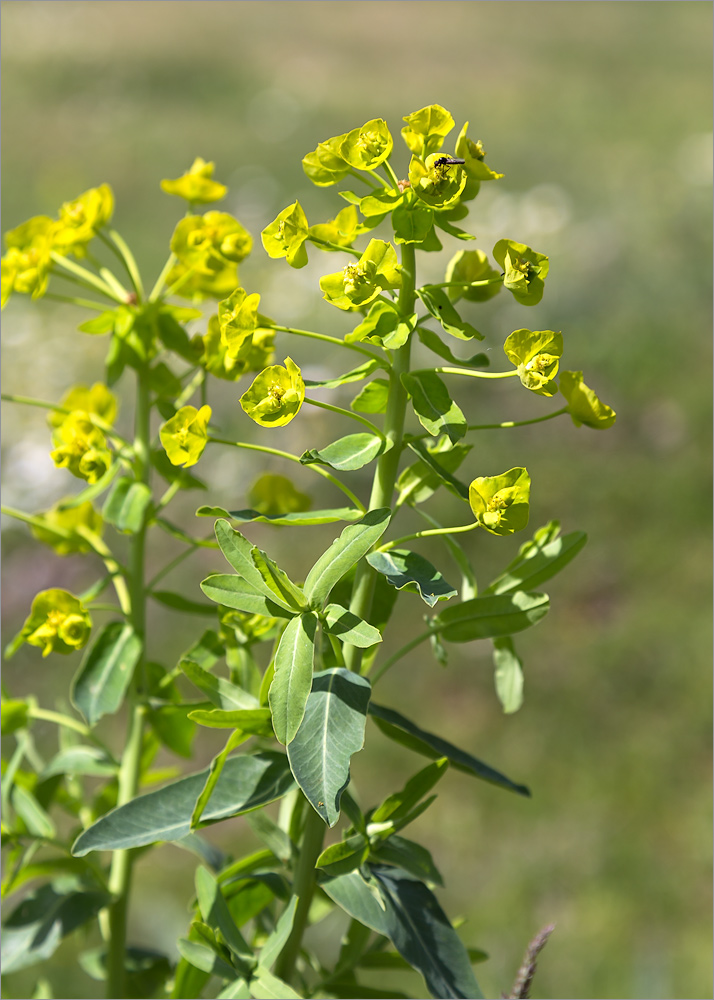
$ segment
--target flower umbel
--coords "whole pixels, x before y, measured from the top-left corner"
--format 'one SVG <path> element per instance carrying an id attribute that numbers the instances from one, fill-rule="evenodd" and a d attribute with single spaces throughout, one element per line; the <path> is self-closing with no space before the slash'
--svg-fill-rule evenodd
<path id="1" fill-rule="evenodd" d="M 42 647 L 44 657 L 53 652 L 68 654 L 83 647 L 88 640 L 92 625 L 91 617 L 78 598 L 65 590 L 55 588 L 39 592 L 33 600 L 30 614 L 16 640 L 11 644 L 11 653 L 24 641 L 31 645 Z"/>
<path id="2" fill-rule="evenodd" d="M 220 200 L 227 194 L 227 186 L 213 180 L 214 163 L 205 161 L 200 157 L 195 159 L 189 170 L 177 179 L 165 179 L 161 181 L 161 188 L 165 193 L 183 198 L 190 203 L 209 203 Z"/>
<path id="3" fill-rule="evenodd" d="M 512 332 L 506 340 L 504 350 L 507 357 L 517 368 L 520 381 L 525 387 L 538 394 L 552 397 L 559 389 L 553 380 L 558 370 L 559 360 L 563 350 L 562 333 L 550 331 L 531 331 L 527 329 L 521 329 Z"/>
<path id="4" fill-rule="evenodd" d="M 469 488 L 469 504 L 480 525 L 492 534 L 501 535 L 511 534 L 525 527 L 528 523 L 529 513 L 530 478 L 525 468 L 515 467 L 500 475 L 493 477 L 480 477 L 472 481 Z"/>
<path id="5" fill-rule="evenodd" d="M 298 414 L 305 397 L 305 388 L 300 369 L 288 356 L 284 362 L 285 367 L 278 365 L 269 366 L 257 375 L 250 387 L 240 398 L 241 406 L 248 416 L 261 426 L 268 427 L 284 426 Z"/>

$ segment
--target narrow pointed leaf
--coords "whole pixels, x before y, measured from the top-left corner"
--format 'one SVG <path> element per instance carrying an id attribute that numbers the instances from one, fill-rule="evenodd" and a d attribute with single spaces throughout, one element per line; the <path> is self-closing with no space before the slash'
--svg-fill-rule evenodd
<path id="1" fill-rule="evenodd" d="M 297 897 L 293 896 L 279 918 L 274 929 L 264 943 L 259 956 L 259 965 L 264 969 L 270 969 L 278 957 L 291 932 L 293 924 L 298 901 Z"/>
<path id="2" fill-rule="evenodd" d="M 310 449 L 304 452 L 300 458 L 301 464 L 320 464 L 327 465 L 339 471 L 352 471 L 362 468 L 371 462 L 387 448 L 387 443 L 385 439 L 369 433 L 358 433 L 343 437 L 320 449 Z"/>
<path id="3" fill-rule="evenodd" d="M 381 633 L 374 627 L 341 605 L 332 603 L 325 608 L 325 618 L 323 627 L 326 632 L 337 637 L 343 642 L 363 648 L 367 648 L 382 641 Z"/>
<path id="4" fill-rule="evenodd" d="M 457 590 L 448 583 L 437 569 L 426 559 L 414 552 L 398 549 L 391 549 L 385 552 L 378 551 L 367 554 L 366 559 L 375 570 L 385 576 L 388 582 L 398 590 L 407 589 L 418 594 L 430 608 L 441 600 L 446 600 L 458 594 Z"/>
<path id="5" fill-rule="evenodd" d="M 403 789 L 387 797 L 377 809 L 370 815 L 370 823 L 380 823 L 390 820 L 394 822 L 406 814 L 433 788 L 446 772 L 448 768 L 448 758 L 444 757 L 425 767 L 407 781 Z"/>
<path id="6" fill-rule="evenodd" d="M 274 601 L 292 613 L 299 613 L 307 609 L 307 602 L 301 589 L 291 581 L 285 572 L 264 552 L 254 546 L 251 551 L 251 558 L 263 581 L 263 591 L 268 599 Z"/>
<path id="7" fill-rule="evenodd" d="M 349 781 L 350 757 L 362 748 L 364 741 L 364 732 L 371 687 L 366 679 L 343 668 L 333 668 L 314 674 L 312 689 L 307 701 L 304 718 L 295 737 L 288 747 L 288 756 L 292 773 L 313 807 L 329 826 L 333 826 L 339 818 L 340 798 Z"/>
<path id="8" fill-rule="evenodd" d="M 102 716 L 116 712 L 121 705 L 142 650 L 141 641 L 130 625 L 122 622 L 112 622 L 103 629 L 88 651 L 73 682 L 71 697 L 73 703 L 82 713 L 89 725 L 93 726 Z"/>
<path id="9" fill-rule="evenodd" d="M 293 612 L 266 597 L 262 590 L 255 587 L 239 575 L 229 574 L 212 574 L 200 583 L 201 588 L 208 598 L 217 603 L 250 614 L 258 614 L 268 617 L 291 618 Z"/>
<path id="10" fill-rule="evenodd" d="M 215 756 L 209 766 L 206 780 L 196 800 L 190 819 L 190 828 L 192 832 L 198 827 L 206 807 L 219 780 L 229 754 L 249 738 L 242 731 L 234 731 L 229 737 L 222 751 Z"/>
<path id="11" fill-rule="evenodd" d="M 161 841 L 175 841 L 190 834 L 190 822 L 195 802 L 210 772 L 205 769 L 147 794 L 140 796 L 108 813 L 82 833 L 74 844 L 73 855 L 83 856 L 91 851 L 131 848 Z M 280 798 L 294 786 L 285 754 L 267 751 L 255 754 L 242 754 L 228 759 L 202 817 L 204 823 L 210 823 L 254 809 Z"/>
<path id="12" fill-rule="evenodd" d="M 463 320 L 446 294 L 445 290 L 434 286 L 424 286 L 416 291 L 427 309 L 439 322 L 444 330 L 451 335 L 462 340 L 476 339 L 483 340 L 484 336 L 470 324 Z"/>
<path id="13" fill-rule="evenodd" d="M 386 368 L 385 363 L 376 357 L 374 360 L 368 360 L 356 368 L 340 376 L 334 378 L 323 380 L 304 380 L 306 387 L 312 387 L 335 388 L 351 382 L 363 380 L 375 371 L 381 368 Z"/>
<path id="14" fill-rule="evenodd" d="M 251 557 L 251 552 L 254 546 L 238 531 L 232 528 L 227 520 L 219 519 L 214 526 L 216 537 L 223 555 L 236 572 L 259 593 L 263 593 L 263 580 Z"/>
<path id="15" fill-rule="evenodd" d="M 481 352 L 464 359 L 457 357 L 433 330 L 419 326 L 416 331 L 422 343 L 440 357 L 455 365 L 461 366 L 486 367 L 491 363 L 487 354 Z"/>
<path id="16" fill-rule="evenodd" d="M 334 508 L 269 515 L 260 513 L 256 510 L 248 509 L 233 511 L 228 511 L 220 507 L 201 506 L 197 510 L 195 515 L 213 517 L 230 518 L 239 522 L 257 522 L 278 525 L 292 525 L 301 526 L 318 525 L 343 521 L 353 522 L 360 519 L 364 512 L 352 507 Z"/>
<path id="17" fill-rule="evenodd" d="M 419 844 L 395 834 L 381 844 L 372 852 L 371 859 L 377 863 L 390 865 L 401 868 L 418 879 L 429 882 L 439 886 L 443 886 L 443 878 L 434 863 L 431 854 L 428 849 Z"/>
<path id="18" fill-rule="evenodd" d="M 250 995 L 256 1000 L 301 1000 L 300 995 L 293 990 L 290 986 L 266 969 L 258 965 L 249 984 Z"/>
<path id="19" fill-rule="evenodd" d="M 432 759 L 446 757 L 455 769 L 468 773 L 503 788 L 530 797 L 530 792 L 526 786 L 513 782 L 507 777 L 471 755 L 438 736 L 423 730 L 395 710 L 370 702 L 369 713 L 383 733 L 396 742 Z"/>
<path id="20" fill-rule="evenodd" d="M 254 964 L 254 956 L 252 950 L 243 937 L 233 919 L 216 879 L 203 867 L 199 865 L 195 876 L 198 905 L 204 922 L 214 930 L 219 930 L 225 942 L 237 957 L 250 965 Z"/>
<path id="21" fill-rule="evenodd" d="M 430 453 L 422 441 L 416 440 L 408 440 L 406 443 L 411 450 L 436 474 L 438 479 L 446 485 L 455 494 L 468 502 L 469 496 L 469 487 L 451 474 L 432 453 Z"/>
<path id="22" fill-rule="evenodd" d="M 506 637 L 494 640 L 493 658 L 495 669 L 494 679 L 497 695 L 503 707 L 504 713 L 510 714 L 518 710 L 523 702 L 523 677 L 522 662 L 516 652 L 511 637 Z"/>
<path id="23" fill-rule="evenodd" d="M 167 607 L 189 614 L 197 614 L 215 616 L 216 612 L 214 605 L 203 602 L 199 602 L 193 601 L 179 594 L 168 591 L 150 591 L 149 594 L 153 599 Z"/>
<path id="24" fill-rule="evenodd" d="M 527 555 L 519 557 L 510 564 L 505 571 L 491 583 L 484 593 L 503 594 L 511 591 L 528 589 L 539 586 L 558 573 L 579 553 L 586 543 L 587 537 L 586 532 L 576 531 L 556 538 L 541 548 L 531 549 Z"/>
<path id="25" fill-rule="evenodd" d="M 134 480 L 128 477 L 120 477 L 114 484 L 102 508 L 102 515 L 104 519 L 122 533 L 137 533 L 143 525 L 146 512 L 151 503 L 152 496 L 151 489 L 145 484 Z"/>
<path id="26" fill-rule="evenodd" d="M 229 728 L 240 729 L 243 733 L 270 736 L 272 732 L 270 709 L 262 708 L 231 710 L 216 709 L 212 710 L 197 709 L 188 713 L 188 718 L 199 725 L 210 728 Z"/>
<path id="27" fill-rule="evenodd" d="M 317 621 L 313 613 L 305 613 L 291 619 L 282 635 L 275 655 L 274 674 L 269 693 L 269 701 L 276 737 L 281 744 L 288 745 L 293 740 L 304 717 L 306 704 L 312 685 L 315 638 Z"/>
<path id="28" fill-rule="evenodd" d="M 312 607 L 320 609 L 334 585 L 368 552 L 385 531 L 389 523 L 391 512 L 389 508 L 380 508 L 368 512 L 360 522 L 346 527 L 339 536 L 319 558 L 309 572 L 305 581 L 304 592 Z"/>
<path id="29" fill-rule="evenodd" d="M 502 637 L 531 627 L 543 618 L 549 609 L 549 599 L 545 594 L 517 591 L 505 594 L 481 596 L 446 608 L 431 620 L 430 627 L 439 633 L 442 640 L 449 642 L 469 642 L 477 639 Z"/>
<path id="30" fill-rule="evenodd" d="M 410 964 L 422 974 L 433 998 L 463 998 L 467 1000 L 476 1000 L 483 997 L 472 970 L 468 952 L 445 915 L 433 893 L 420 881 L 398 869 L 380 866 L 369 866 L 381 893 L 388 913 L 389 936 L 397 949 Z"/>
<path id="31" fill-rule="evenodd" d="M 414 410 L 420 422 L 430 435 L 435 436 L 445 433 L 454 444 L 466 433 L 467 423 L 462 411 L 451 398 L 444 382 L 434 372 L 421 372 L 412 374 L 406 373 L 401 376 L 401 381 L 410 396 Z"/>
<path id="32" fill-rule="evenodd" d="M 356 870 L 347 874 L 326 879 L 320 882 L 320 886 L 330 898 L 355 920 L 385 937 L 389 937 L 389 924 L 385 905 L 379 892 L 376 887 L 367 883 Z"/>
<path id="33" fill-rule="evenodd" d="M 226 679 L 215 676 L 190 659 L 186 657 L 180 661 L 181 670 L 184 674 L 198 689 L 202 691 L 213 704 L 224 711 L 245 710 L 251 710 L 259 708 L 258 700 L 251 694 Z"/>
<path id="34" fill-rule="evenodd" d="M 207 945 L 197 941 L 193 941 L 186 938 L 179 938 L 175 944 L 182 957 L 186 959 L 189 963 L 202 971 L 215 975 L 225 980 L 233 980 L 236 975 L 236 970 L 217 954 Z"/>
<path id="35" fill-rule="evenodd" d="M 251 994 L 246 980 L 242 978 L 238 978 L 218 994 L 217 1000 L 250 1000 Z"/>
<path id="36" fill-rule="evenodd" d="M 340 842 L 329 846 L 318 856 L 315 866 L 330 875 L 337 875 L 346 874 L 360 867 L 367 859 L 370 853 L 370 845 L 366 837 L 361 834 L 355 834 Z"/>

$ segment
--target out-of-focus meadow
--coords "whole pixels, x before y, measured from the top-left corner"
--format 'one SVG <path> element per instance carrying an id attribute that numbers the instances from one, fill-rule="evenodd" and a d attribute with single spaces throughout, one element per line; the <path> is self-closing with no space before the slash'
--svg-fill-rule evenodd
<path id="1" fill-rule="evenodd" d="M 519 713 L 504 716 L 495 697 L 488 642 L 455 647 L 445 670 L 425 650 L 404 660 L 386 676 L 379 696 L 532 788 L 528 801 L 452 772 L 439 787 L 439 801 L 414 827 L 446 876 L 440 898 L 450 916 L 463 915 L 462 938 L 491 956 L 476 972 L 487 997 L 508 989 L 527 941 L 545 922 L 557 923 L 532 990 L 536 997 L 704 998 L 711 995 L 710 594 L 711 68 L 712 7 L 704 2 L 60 2 L 2 4 L 2 230 L 106 181 L 116 193 L 115 223 L 150 278 L 159 273 L 182 206 L 159 191 L 159 179 L 179 176 L 197 155 L 217 162 L 217 177 L 231 188 L 226 205 L 256 237 L 277 212 L 298 197 L 312 223 L 333 217 L 344 202 L 308 183 L 299 161 L 319 141 L 381 116 L 398 136 L 402 115 L 439 102 L 485 144 L 489 164 L 507 176 L 481 189 L 467 225 L 487 252 L 501 236 L 523 241 L 551 257 L 544 302 L 528 311 L 503 294 L 469 318 L 487 332 L 495 370 L 506 334 L 518 327 L 563 330 L 566 369 L 584 369 L 586 381 L 619 412 L 616 426 L 605 433 L 576 428 L 566 419 L 509 431 L 481 432 L 463 474 L 466 479 L 526 464 L 533 480 L 531 528 L 559 517 L 564 530 L 585 529 L 590 543 L 565 573 L 547 585 L 553 610 L 518 646 L 526 668 L 526 701 Z M 72 383 L 101 379 L 105 340 L 78 333 L 75 308 L 14 297 L 3 316 L 3 390 L 56 400 Z M 52 467 L 44 414 L 4 404 L 4 502 L 36 512 L 80 486 Z M 267 259 L 258 243 L 240 272 L 243 285 L 262 292 L 261 310 L 284 323 L 340 333 L 350 322 L 320 298 L 317 280 L 335 261 L 314 252 L 303 272 Z M 168 949 L 185 928 L 194 861 L 169 845 L 138 866 L 130 939 Z M 52 585 L 81 590 L 92 578 L 82 558 L 59 559 L 8 520 L 3 542 L 5 641 L 21 626 L 35 591 Z M 14 695 L 34 691 L 48 707 L 64 695 L 78 658 L 42 657 L 27 646 L 4 668 L 3 683 Z M 356 786 L 375 801 L 406 779 L 413 762 L 370 727 L 367 748 L 352 761 Z M 546 412 L 548 403 L 505 383 L 458 396 L 472 422 L 518 419 Z M 212 502 L 235 510 L 264 464 L 209 451 L 200 464 Z M 256 528 L 251 535 L 299 577 L 333 529 Z M 335 420 L 307 407 L 285 432 L 265 431 L 273 445 L 296 451 L 331 440 Z M 504 564 L 523 540 L 477 535 L 467 542 L 481 580 Z M 156 615 L 153 656 L 170 665 L 184 648 L 193 624 Z M 52 961 L 67 996 L 96 996 L 96 985 L 76 966 L 76 947 L 67 943 Z M 226 435 L 255 437 L 229 383 L 218 387 L 216 418 Z M 313 377 L 344 362 L 283 336 L 276 357 L 292 354 Z M 190 562 L 180 588 L 190 596 L 221 557 L 211 552 Z M 253 843 L 241 819 L 208 832 L 224 845 Z M 460 523 L 464 509 L 452 497 L 431 508 L 448 523 Z M 35 973 L 8 978 L 7 997 L 29 996 Z M 419 626 L 419 609 L 405 596 L 404 630 Z M 217 747 L 209 741 L 197 744 L 200 767 Z M 314 494 L 314 478 L 299 469 L 294 481 Z M 186 518 L 204 498 L 192 493 L 182 505 Z M 423 274 L 434 279 L 435 255 L 426 255 Z M 132 393 L 127 388 L 122 419 L 129 426 Z M 424 545 L 424 555 L 445 562 L 439 548 Z M 368 477 L 354 476 L 364 496 Z"/>

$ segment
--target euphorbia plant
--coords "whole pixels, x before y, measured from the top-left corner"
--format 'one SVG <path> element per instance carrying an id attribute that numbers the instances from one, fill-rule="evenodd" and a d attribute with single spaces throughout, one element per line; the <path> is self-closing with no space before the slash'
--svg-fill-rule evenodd
<path id="1" fill-rule="evenodd" d="M 2 729 L 16 741 L 4 772 L 5 895 L 25 895 L 5 923 L 4 972 L 23 969 L 48 957 L 67 933 L 97 920 L 103 943 L 81 953 L 84 970 L 107 983 L 107 996 L 335 997 L 400 996 L 361 985 L 360 969 L 414 967 L 434 997 L 480 997 L 471 964 L 486 956 L 464 945 L 433 895 L 442 878 L 429 852 L 402 831 L 435 800 L 432 790 L 449 767 L 523 796 L 529 790 L 429 729 L 428 710 L 412 721 L 374 692 L 387 670 L 405 669 L 405 654 L 423 644 L 445 663 L 449 644 L 485 640 L 493 644 L 497 694 L 509 713 L 522 703 L 522 672 L 512 636 L 538 622 L 548 611 L 548 597 L 537 588 L 571 561 L 586 541 L 582 531 L 563 535 L 552 520 L 512 553 L 507 537 L 527 528 L 531 480 L 526 468 L 481 468 L 465 438 L 477 430 L 450 396 L 452 379 L 515 379 L 516 391 L 564 397 L 565 405 L 509 427 L 570 414 L 575 424 L 605 429 L 616 417 L 583 382 L 581 371 L 559 371 L 564 338 L 556 331 L 487 331 L 504 346 L 504 369 L 491 372 L 487 354 L 455 355 L 453 348 L 487 338 L 465 316 L 503 289 L 526 307 L 541 301 L 549 258 L 514 239 L 498 240 L 491 261 L 483 250 L 460 250 L 446 264 L 444 282 L 419 283 L 416 251 L 440 251 L 440 235 L 466 242 L 475 238 L 459 227 L 482 184 L 502 177 L 486 165 L 483 147 L 462 129 L 451 152 L 445 144 L 455 121 L 437 104 L 406 116 L 402 135 L 412 159 L 402 159 L 382 118 L 320 143 L 302 162 L 317 187 L 338 186 L 345 205 L 329 221 L 311 225 L 297 200 L 261 233 L 266 253 L 298 269 L 308 262 L 308 247 L 335 255 L 319 283 L 327 319 L 332 308 L 354 316 L 344 339 L 269 319 L 259 293 L 241 286 L 237 267 L 251 250 L 251 236 L 230 214 L 201 207 L 225 196 L 210 164 L 198 159 L 183 177 L 162 182 L 163 191 L 187 200 L 189 212 L 174 229 L 169 259 L 148 294 L 129 246 L 111 226 L 113 196 L 105 184 L 63 206 L 56 220 L 40 215 L 7 234 L 2 297 L 18 293 L 70 301 L 94 314 L 79 330 L 109 337 L 105 383 L 72 387 L 58 403 L 15 397 L 14 402 L 47 407 L 55 462 L 87 485 L 40 515 L 6 509 L 59 555 L 81 553 L 104 567 L 95 584 L 77 596 L 56 588 L 39 593 L 8 657 L 24 642 L 65 656 L 87 646 L 71 685 L 72 712 L 42 706 L 36 696 L 4 700 Z M 127 942 L 126 920 L 133 862 L 139 853 L 170 840 L 199 854 L 193 920 L 178 945 L 179 963 Z M 301 465 L 323 480 L 325 500 L 317 506 L 283 474 L 267 473 L 250 486 L 244 510 L 206 503 L 195 512 L 214 521 L 214 536 L 168 519 L 167 508 L 178 492 L 197 485 L 192 472 L 209 444 L 237 463 L 246 449 Z M 430 760 L 381 803 L 350 787 L 350 758 L 363 747 L 369 718 L 384 736 Z M 300 528 L 343 522 L 342 530 L 295 580 L 249 539 L 255 522 Z M 210 612 L 215 619 L 174 666 L 153 661 L 161 640 L 148 628 L 147 607 L 152 600 L 181 612 Z M 228 740 L 207 768 L 150 791 L 152 761 L 160 747 L 187 757 L 196 726 L 225 729 Z M 356 431 L 294 454 L 279 447 L 281 430 L 313 404 L 360 423 Z M 236 383 L 234 403 L 265 435 L 259 443 L 221 438 L 211 428 L 210 376 Z M 506 568 L 481 590 L 461 536 L 479 528 L 503 539 Z M 337 959 L 326 968 L 303 940 L 308 924 L 336 907 L 350 918 Z M 158 586 L 191 551 L 216 548 L 215 569 L 189 599 Z M 210 826 L 241 814 L 265 847 L 237 859 L 210 843 Z M 403 602 L 424 602 L 426 627 L 386 657 L 380 650 L 387 629 L 399 635 L 398 593 Z M 313 338 L 334 350 L 336 375 L 318 382 L 305 379 L 300 362 L 302 338 Z M 137 384 L 133 437 L 127 440 L 116 430 L 117 390 L 131 374 Z M 440 488 L 463 500 L 463 522 L 443 527 L 426 506 Z M 180 549 L 165 567 L 146 566 L 147 532 L 168 531 Z M 58 751 L 46 761 L 34 743 L 33 724 L 41 719 L 57 725 Z M 124 706 L 128 714 L 126 741 L 117 749 L 102 736 L 103 720 Z M 454 566 L 445 575 L 417 550 L 423 537 L 439 539 Z M 312 397 L 314 388 L 355 390 L 349 409 Z M 425 368 L 411 365 L 415 337 L 439 360 Z M 123 268 L 118 274 L 94 257 L 97 242 L 110 249 Z M 368 496 L 350 481 L 350 472 L 369 467 L 373 475 Z M 424 528 L 399 533 L 405 507 L 422 516 Z M 53 290 L 64 277 L 93 297 L 77 298 Z M 110 610 L 111 621 L 93 629 L 92 614 Z M 280 800 L 277 821 L 264 807 Z M 111 586 L 117 604 L 99 600 Z M 340 822 L 340 840 L 324 836 Z"/>

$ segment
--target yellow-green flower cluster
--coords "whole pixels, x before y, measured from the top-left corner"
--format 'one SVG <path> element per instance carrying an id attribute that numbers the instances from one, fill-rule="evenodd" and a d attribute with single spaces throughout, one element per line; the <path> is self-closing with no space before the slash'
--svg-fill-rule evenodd
<path id="1" fill-rule="evenodd" d="M 259 373 L 249 388 L 240 398 L 241 406 L 248 416 L 261 426 L 268 427 L 284 426 L 296 416 L 302 406 L 305 396 L 305 387 L 300 368 L 288 356 L 284 361 L 285 367 L 278 365 L 269 366 Z"/>
<path id="2" fill-rule="evenodd" d="M 80 385 L 73 387 L 63 398 L 60 405 L 65 412 L 53 411 L 47 420 L 53 428 L 53 439 L 54 449 L 51 453 L 52 460 L 57 468 L 67 468 L 72 474 L 93 484 L 101 478 L 110 466 L 112 458 L 104 427 L 109 427 L 115 419 L 117 407 L 116 398 L 103 383 L 97 383 L 90 388 Z"/>
<path id="3" fill-rule="evenodd" d="M 90 551 L 91 547 L 82 533 L 87 532 L 97 536 L 101 536 L 104 521 L 89 500 L 75 506 L 62 507 L 64 502 L 60 501 L 40 516 L 42 523 L 32 524 L 31 530 L 34 537 L 53 548 L 56 554 L 62 556 Z"/>
<path id="4" fill-rule="evenodd" d="M 531 331 L 526 328 L 511 332 L 504 345 L 504 351 L 508 359 L 516 366 L 521 383 L 527 388 L 540 395 L 553 396 L 559 389 L 553 380 L 558 370 L 559 360 L 563 350 L 562 333 L 550 331 Z"/>
<path id="5" fill-rule="evenodd" d="M 226 212 L 210 211 L 201 216 L 197 215 L 187 216 L 177 224 L 171 242 L 171 250 L 179 260 L 168 275 L 167 281 L 173 293 L 186 297 L 202 299 L 206 297 L 225 298 L 238 284 L 237 264 L 247 257 L 252 248 L 252 237 L 236 219 Z"/>
<path id="6" fill-rule="evenodd" d="M 34 298 L 41 297 L 46 291 L 51 265 L 51 254 L 85 256 L 87 244 L 93 239 L 99 229 L 110 221 L 114 206 L 114 197 L 110 187 L 104 183 L 101 187 L 89 189 L 72 201 L 62 204 L 57 219 L 37 215 L 5 234 L 6 254 L 2 257 L 1 266 L 2 279 L 1 302 L 3 307 L 12 293 L 30 294 Z"/>
<path id="7" fill-rule="evenodd" d="M 492 534 L 499 535 L 511 534 L 525 527 L 528 523 L 529 513 L 530 478 L 525 468 L 517 467 L 495 477 L 480 477 L 473 480 L 469 488 L 469 504 L 479 524 Z"/>
<path id="8" fill-rule="evenodd" d="M 195 159 L 189 170 L 180 177 L 175 179 L 165 179 L 161 181 L 161 188 L 165 193 L 183 198 L 191 204 L 198 203 L 211 203 L 222 199 L 227 194 L 227 187 L 213 179 L 214 163 L 205 161 L 200 157 Z"/>
<path id="9" fill-rule="evenodd" d="M 222 334 L 218 315 L 214 314 L 209 320 L 207 333 L 200 339 L 203 345 L 203 353 L 198 361 L 210 373 L 219 378 L 231 381 L 239 379 L 244 373 L 261 370 L 272 361 L 274 353 L 274 331 L 257 327 L 251 335 L 244 340 L 236 354 L 232 355 Z"/>
<path id="10" fill-rule="evenodd" d="M 206 446 L 208 438 L 208 425 L 212 411 L 210 406 L 205 405 L 198 409 L 189 405 L 180 408 L 160 429 L 160 440 L 172 465 L 181 465 L 186 468 L 196 464 L 200 458 Z"/>
<path id="11" fill-rule="evenodd" d="M 65 590 L 54 588 L 39 592 L 33 601 L 30 613 L 22 629 L 18 639 L 34 646 L 42 647 L 44 657 L 53 652 L 68 654 L 83 647 L 89 638 L 92 625 L 91 617 L 78 598 Z"/>
<path id="12" fill-rule="evenodd" d="M 346 310 L 356 309 L 372 301 L 384 290 L 398 289 L 401 285 L 401 270 L 394 247 L 382 240 L 372 239 L 357 262 L 346 265 L 341 271 L 324 276 L 320 280 L 319 284 L 326 300 L 341 309 Z"/>

